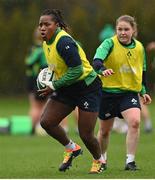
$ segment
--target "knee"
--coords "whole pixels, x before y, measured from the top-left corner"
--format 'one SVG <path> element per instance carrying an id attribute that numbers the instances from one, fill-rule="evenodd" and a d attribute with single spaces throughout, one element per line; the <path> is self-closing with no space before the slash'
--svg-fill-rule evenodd
<path id="1" fill-rule="evenodd" d="M 139 129 L 140 124 L 140 120 L 136 118 L 133 118 L 129 124 L 129 128 L 135 129 Z"/>
<path id="2" fill-rule="evenodd" d="M 46 121 L 44 121 L 41 117 L 40 122 L 40 124 L 43 129 L 47 129 L 47 125 Z"/>
<path id="3" fill-rule="evenodd" d="M 51 126 L 48 120 L 44 118 L 43 114 L 40 119 L 40 124 L 43 129 L 48 130 L 50 128 L 48 127 L 52 127 Z"/>

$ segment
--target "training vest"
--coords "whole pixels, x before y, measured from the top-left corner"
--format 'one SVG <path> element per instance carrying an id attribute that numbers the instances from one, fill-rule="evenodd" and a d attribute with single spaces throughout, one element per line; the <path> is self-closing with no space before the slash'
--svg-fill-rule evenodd
<path id="1" fill-rule="evenodd" d="M 56 47 L 58 42 L 60 38 L 64 36 L 68 36 L 72 38 L 70 35 L 63 30 L 61 30 L 56 36 L 54 41 L 50 44 L 47 44 L 44 40 L 43 45 L 43 47 L 47 61 L 49 68 L 54 71 L 56 75 L 56 79 L 58 80 L 59 79 L 67 72 L 68 68 L 63 59 L 59 54 Z M 81 47 L 73 40 L 76 43 L 78 50 L 79 55 L 82 63 L 83 69 L 83 73 L 78 80 L 82 80 L 90 74 L 93 70 L 93 69 L 86 57 L 85 53 Z"/>
<path id="2" fill-rule="evenodd" d="M 106 78 L 102 76 L 101 80 L 103 84 L 103 88 L 117 88 L 123 90 L 127 90 L 131 91 L 140 92 L 142 88 L 142 78 L 143 68 L 144 56 L 144 52 L 142 44 L 139 41 L 135 40 L 135 47 L 133 48 L 128 48 L 123 46 L 118 40 L 116 36 L 112 37 L 112 38 L 114 45 L 112 50 L 109 56 L 105 59 L 104 64 L 107 69 L 113 69 L 114 73 L 113 75 L 106 77 Z"/>

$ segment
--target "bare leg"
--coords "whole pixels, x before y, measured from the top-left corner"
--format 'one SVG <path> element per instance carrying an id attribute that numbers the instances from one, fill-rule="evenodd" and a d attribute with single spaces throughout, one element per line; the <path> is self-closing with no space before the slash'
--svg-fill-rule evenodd
<path id="1" fill-rule="evenodd" d="M 107 120 L 100 120 L 100 125 L 98 133 L 98 139 L 100 146 L 102 154 L 105 154 L 107 150 L 109 142 L 110 136 L 110 132 L 112 129 L 114 121 L 114 118 Z"/>
<path id="2" fill-rule="evenodd" d="M 80 133 L 78 132 L 78 128 L 77 125 L 78 127 L 78 123 L 79 115 L 78 108 L 77 106 L 73 112 L 73 115 L 75 122 L 76 127 L 75 128 L 76 133 Z"/>
<path id="3" fill-rule="evenodd" d="M 101 156 L 101 152 L 98 141 L 97 140 L 95 136 L 94 135 L 94 130 L 97 118 L 98 113 L 94 112 L 87 112 L 80 109 L 79 110 L 79 119 L 78 123 L 79 133 L 81 138 L 91 154 L 93 155 L 94 159 L 99 159 Z"/>
<path id="4" fill-rule="evenodd" d="M 126 139 L 127 153 L 128 154 L 130 154 L 135 155 L 138 142 L 139 137 L 139 133 L 140 117 L 140 109 L 138 108 L 130 108 L 130 109 L 123 111 L 122 114 L 123 118 L 127 121 L 128 125 L 128 130 Z"/>
<path id="5" fill-rule="evenodd" d="M 68 127 L 68 120 L 66 116 L 61 122 L 61 124 L 60 122 L 61 128 L 62 126 L 66 133 L 67 131 L 68 133 L 69 128 Z"/>
<path id="6" fill-rule="evenodd" d="M 144 105 L 141 98 L 140 97 L 141 109 L 141 113 L 142 119 L 144 122 L 144 131 L 147 132 L 151 132 L 152 130 L 152 125 L 150 113 L 147 105 Z"/>

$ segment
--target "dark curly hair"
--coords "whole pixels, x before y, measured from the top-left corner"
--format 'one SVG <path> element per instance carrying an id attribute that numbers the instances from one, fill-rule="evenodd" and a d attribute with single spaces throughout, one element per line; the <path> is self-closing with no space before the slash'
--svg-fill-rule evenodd
<path id="1" fill-rule="evenodd" d="M 68 27 L 66 23 L 64 21 L 60 10 L 56 9 L 47 9 L 43 11 L 41 15 L 42 16 L 44 15 L 48 15 L 52 17 L 53 21 L 54 21 L 59 24 L 59 26 L 60 28 L 66 30 L 64 31 L 68 31 Z"/>

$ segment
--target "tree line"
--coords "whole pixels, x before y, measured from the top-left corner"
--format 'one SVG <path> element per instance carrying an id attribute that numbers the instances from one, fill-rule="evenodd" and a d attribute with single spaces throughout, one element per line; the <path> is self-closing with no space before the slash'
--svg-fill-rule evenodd
<path id="1" fill-rule="evenodd" d="M 143 42 L 145 48 L 148 42 L 155 40 L 155 34 L 154 36 L 155 26 L 154 21 L 155 13 L 154 9 L 155 5 L 155 0 L 136 0 L 132 1 L 118 0 L 96 0 L 94 1 L 86 0 L 35 0 L 0 0 L 0 46 L 1 53 L 0 54 L 0 94 L 20 94 L 25 93 L 25 58 L 29 49 L 32 45 L 33 41 L 32 35 L 35 27 L 38 25 L 39 17 L 42 11 L 47 8 L 57 8 L 62 10 L 63 15 L 66 22 L 69 26 L 72 36 L 80 42 L 81 42 L 91 63 L 96 49 L 100 43 L 99 38 L 99 34 L 101 30 L 105 24 L 109 23 L 115 26 L 115 21 L 117 17 L 124 14 L 128 14 L 135 17 L 137 21 L 138 25 L 138 39 Z M 154 71 L 148 73 L 150 78 L 154 76 Z"/>

